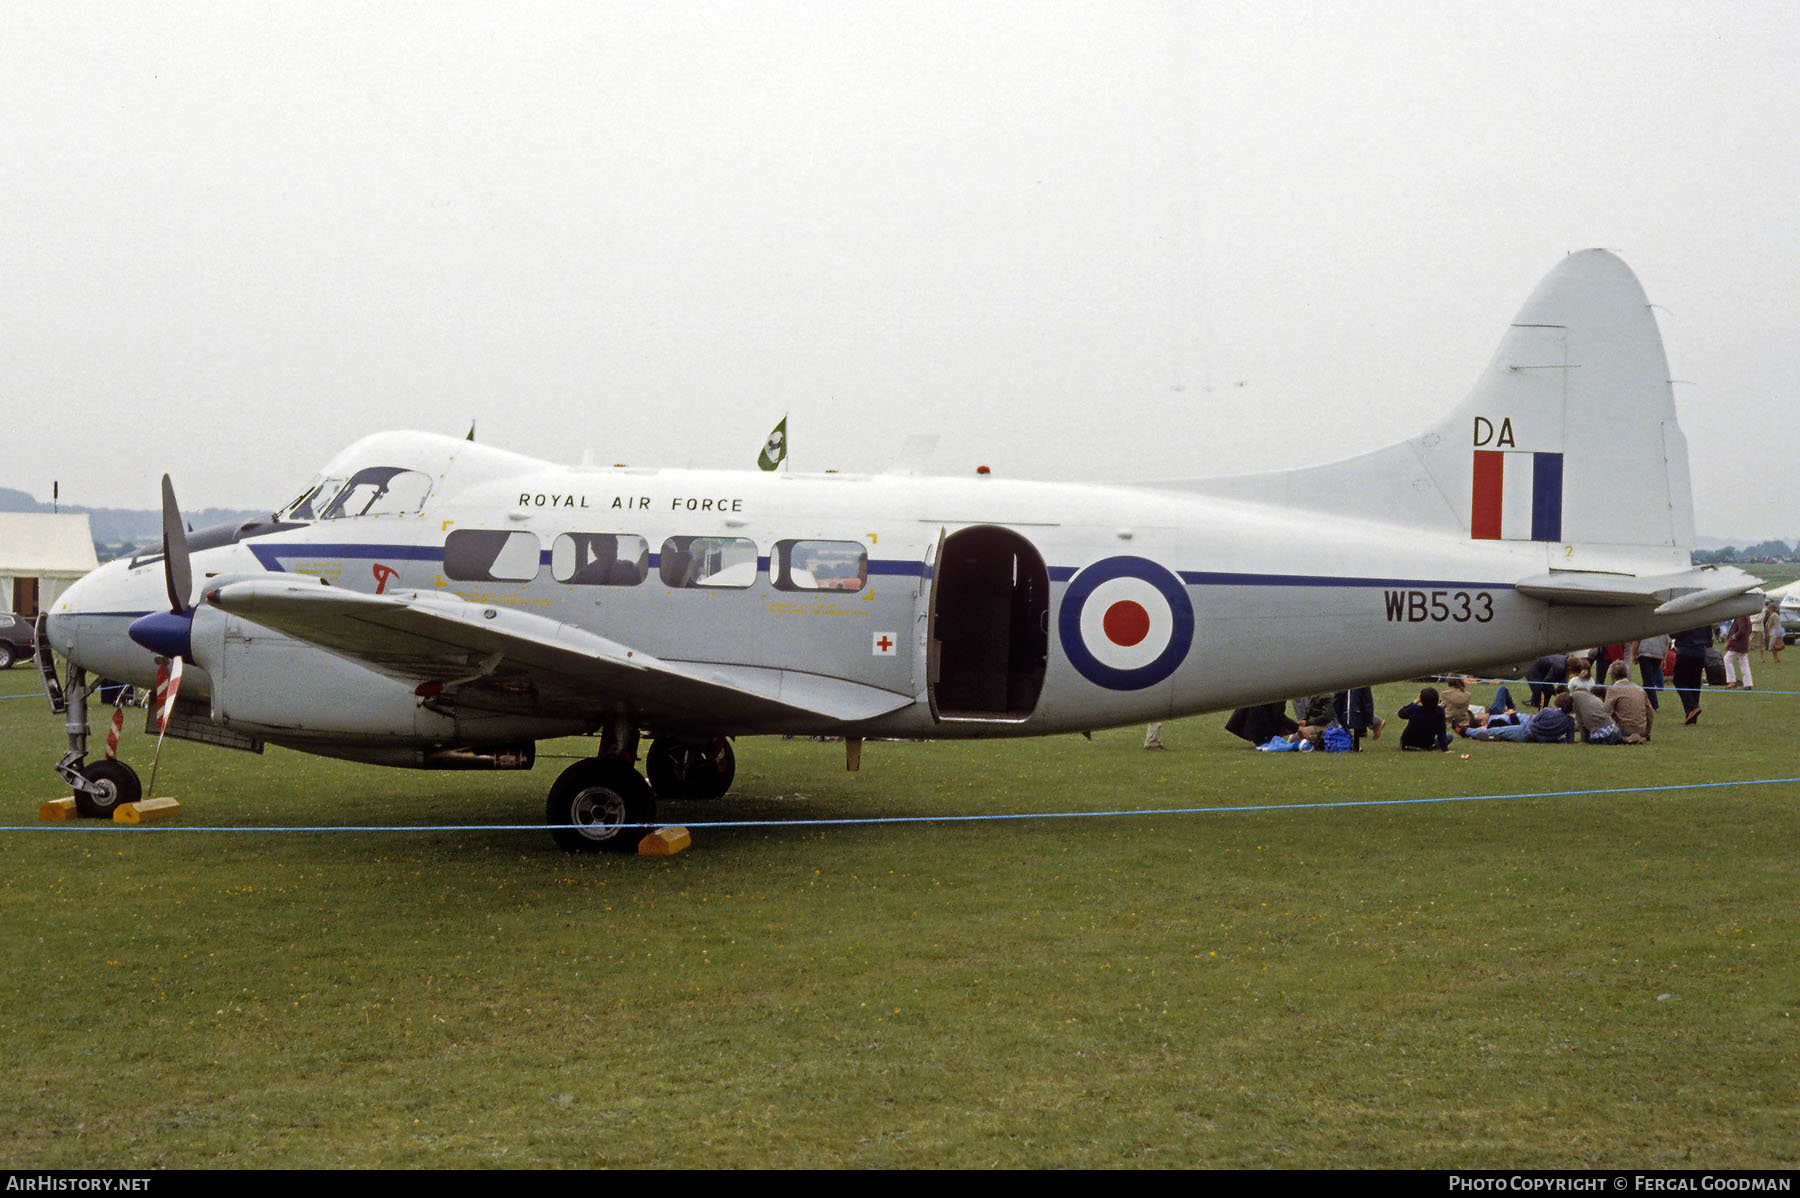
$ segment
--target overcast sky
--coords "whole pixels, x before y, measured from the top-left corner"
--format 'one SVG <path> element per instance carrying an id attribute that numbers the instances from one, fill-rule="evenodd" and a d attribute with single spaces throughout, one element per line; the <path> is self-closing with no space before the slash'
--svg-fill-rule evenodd
<path id="1" fill-rule="evenodd" d="M 941 434 L 934 467 L 1036 477 L 1144 479 L 1271 468 L 1336 458 L 1407 436 L 1462 399 L 1530 289 L 1570 250 L 1602 245 L 1623 255 L 1658 306 L 1692 461 L 1700 533 L 1800 538 L 1789 463 L 1800 428 L 1800 150 L 1800 19 L 1779 3 L 1009 3 L 338 4 L 11 3 L 0 8 L 0 380 L 9 449 L 0 483 L 71 503 L 153 508 L 166 469 L 187 506 L 275 506 L 355 436 L 398 426 L 461 434 L 556 461 L 746 467 L 785 410 L 797 469 L 886 467 L 910 433 Z"/>

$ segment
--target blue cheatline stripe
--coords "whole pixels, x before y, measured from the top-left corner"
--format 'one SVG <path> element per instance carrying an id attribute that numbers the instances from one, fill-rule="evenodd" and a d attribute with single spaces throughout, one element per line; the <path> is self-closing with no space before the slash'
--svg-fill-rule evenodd
<path id="1" fill-rule="evenodd" d="M 678 824 L 625 824 L 618 827 L 752 828 L 935 823 L 995 822 L 1050 819 L 1081 819 L 1208 814 L 1236 814 L 1539 799 L 1601 795 L 1623 795 L 1800 783 L 1800 777 L 1547 792 L 1518 792 L 1481 795 L 1218 807 L 1127 809 L 1092 812 L 1004 813 L 1000 814 L 692 822 Z M 312 826 L 241 826 L 120 825 L 101 820 L 84 823 L 53 821 L 30 825 L 0 826 L 0 832 L 135 830 L 139 831 L 253 833 L 349 832 L 545 831 L 554 828 L 578 828 L 582 825 L 519 824 Z"/>
<path id="2" fill-rule="evenodd" d="M 283 571 L 282 559 L 347 558 L 376 558 L 407 561 L 442 562 L 444 548 L 440 545 L 321 543 L 317 544 L 285 544 L 281 545 L 251 544 L 246 546 L 265 568 L 272 571 Z"/>
<path id="3" fill-rule="evenodd" d="M 1310 587 L 1494 590 L 1513 590 L 1515 584 L 1494 582 L 1473 582 L 1465 580 L 1430 580 L 1365 577 L 1338 577 L 1280 574 L 1181 571 L 1179 575 L 1183 582 L 1192 585 Z"/>
<path id="4" fill-rule="evenodd" d="M 1562 537 L 1561 527 L 1563 492 L 1563 454 L 1538 452 L 1533 454 L 1533 472 L 1532 541 L 1560 541 Z"/>

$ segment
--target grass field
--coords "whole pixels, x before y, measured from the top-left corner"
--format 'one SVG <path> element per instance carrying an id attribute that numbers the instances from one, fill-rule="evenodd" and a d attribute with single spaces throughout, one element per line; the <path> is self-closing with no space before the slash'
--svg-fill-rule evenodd
<path id="1" fill-rule="evenodd" d="M 183 799 L 182 825 L 247 829 L 218 833 L 79 826 L 0 833 L 0 1011 L 7 1048 L 0 1153 L 10 1167 L 763 1166 L 1792 1167 L 1800 1163 L 1799 785 L 1552 795 L 1547 793 L 1799 776 L 1800 673 L 1797 656 L 1757 669 L 1758 693 L 1708 694 L 1698 729 L 1666 719 L 1649 747 L 1460 745 L 1452 754 L 1400 754 L 1389 737 L 1357 756 L 1255 754 L 1224 734 L 1220 715 L 1169 725 L 1169 754 L 1143 753 L 1139 729 L 1030 742 L 870 744 L 860 774 L 843 772 L 841 745 L 742 740 L 735 793 L 718 804 L 664 804 L 669 822 L 1229 807 L 1222 813 L 951 823 L 694 829 L 693 848 L 673 858 L 565 857 L 535 825 L 558 760 L 527 775 L 390 772 L 272 751 L 261 758 L 171 742 L 157 790 Z M 0 701 L 2 823 L 32 825 L 63 735 L 40 698 Z M 272 832 L 252 829 L 367 824 L 485 826 L 456 831 Z M 1290 806 L 1523 793 L 1541 796 L 1408 805 Z M 128 731 L 125 757 L 147 767 L 144 738 Z M 1377 691 L 1389 715 L 1413 688 Z M 29 692 L 35 679 L 15 669 L 0 684 Z"/>

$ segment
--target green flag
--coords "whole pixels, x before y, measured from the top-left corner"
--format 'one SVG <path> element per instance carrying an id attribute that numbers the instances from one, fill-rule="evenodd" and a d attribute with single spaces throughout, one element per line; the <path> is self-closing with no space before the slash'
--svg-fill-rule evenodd
<path id="1" fill-rule="evenodd" d="M 772 471 L 778 468 L 787 456 L 787 435 L 786 424 L 787 418 L 785 414 L 767 439 L 757 460 L 758 467 L 765 471 Z"/>
<path id="2" fill-rule="evenodd" d="M 468 441 L 473 442 L 475 438 L 475 422 L 472 420 L 470 429 L 465 439 Z"/>

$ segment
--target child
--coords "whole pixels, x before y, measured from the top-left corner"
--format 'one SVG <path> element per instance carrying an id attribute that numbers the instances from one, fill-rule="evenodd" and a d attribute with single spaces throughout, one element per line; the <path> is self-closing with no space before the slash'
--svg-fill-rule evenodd
<path id="1" fill-rule="evenodd" d="M 1409 722 L 1400 737 L 1402 750 L 1450 751 L 1451 738 L 1446 726 L 1444 709 L 1439 705 L 1439 694 L 1435 688 L 1428 686 L 1419 691 L 1418 702 L 1404 707 L 1396 714 Z"/>

